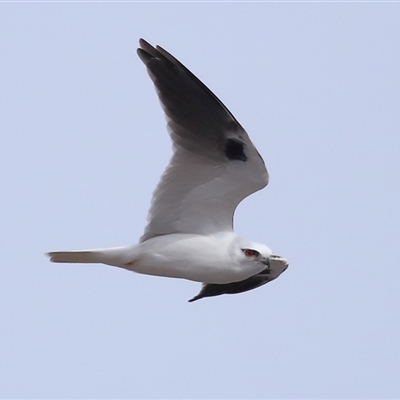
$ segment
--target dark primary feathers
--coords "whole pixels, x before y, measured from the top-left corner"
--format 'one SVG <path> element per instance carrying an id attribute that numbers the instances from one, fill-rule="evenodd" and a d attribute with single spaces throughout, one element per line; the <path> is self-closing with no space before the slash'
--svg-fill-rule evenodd
<path id="1" fill-rule="evenodd" d="M 253 276 L 241 281 L 224 284 L 209 284 L 203 283 L 202 288 L 198 295 L 197 295 L 188 301 L 191 302 L 198 300 L 202 298 L 216 296 L 224 294 L 236 294 L 252 290 L 264 285 L 279 277 L 288 267 L 288 262 L 281 257 L 276 255 L 272 255 L 270 261 L 270 267 Z"/>
<path id="2" fill-rule="evenodd" d="M 146 66 L 158 92 L 159 97 L 169 121 L 168 125 L 173 137 L 172 138 L 178 145 L 194 153 L 219 161 L 225 161 L 224 157 L 245 161 L 246 157 L 243 152 L 244 141 L 247 136 L 244 130 L 234 117 L 224 105 L 203 83 L 172 55 L 159 46 L 154 47 L 141 38 L 140 43 L 141 48 L 137 50 L 139 56 Z"/>
<path id="3" fill-rule="evenodd" d="M 225 284 L 203 284 L 202 288 L 199 294 L 188 301 L 192 302 L 200 299 L 206 297 L 216 296 L 224 294 L 235 294 L 244 292 L 252 290 L 265 284 L 272 280 L 269 276 L 269 271 L 266 269 L 258 274 L 242 281 Z"/>

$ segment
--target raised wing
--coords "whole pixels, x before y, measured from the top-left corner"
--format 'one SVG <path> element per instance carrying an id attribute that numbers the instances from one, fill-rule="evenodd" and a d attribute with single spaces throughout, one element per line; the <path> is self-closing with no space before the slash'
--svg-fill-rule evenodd
<path id="1" fill-rule="evenodd" d="M 268 182 L 268 174 L 263 161 L 245 131 L 219 99 L 197 78 L 175 58 L 159 46 L 154 47 L 142 39 L 137 53 L 146 66 L 149 74 L 154 83 L 168 122 L 168 129 L 172 139 L 174 151 L 172 158 L 154 193 L 148 219 L 149 221 L 141 241 L 157 236 L 173 233 L 187 233 L 208 234 L 233 229 L 233 214 L 240 201 L 252 193 L 265 187 Z"/>

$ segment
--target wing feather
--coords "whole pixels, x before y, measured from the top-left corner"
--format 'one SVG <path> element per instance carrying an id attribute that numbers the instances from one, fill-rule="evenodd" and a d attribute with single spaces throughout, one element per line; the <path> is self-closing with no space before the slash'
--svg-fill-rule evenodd
<path id="1" fill-rule="evenodd" d="M 172 138 L 174 150 L 173 156 L 154 193 L 149 214 L 149 221 L 141 241 L 157 236 L 173 233 L 192 233 L 207 234 L 223 230 L 233 230 L 233 216 L 235 209 L 242 199 L 265 186 L 268 182 L 268 174 L 263 161 L 245 131 L 225 106 L 206 86 L 175 58 L 159 46 L 153 47 L 141 38 L 138 55 L 144 63 L 153 82 L 167 118 L 168 130 Z"/>

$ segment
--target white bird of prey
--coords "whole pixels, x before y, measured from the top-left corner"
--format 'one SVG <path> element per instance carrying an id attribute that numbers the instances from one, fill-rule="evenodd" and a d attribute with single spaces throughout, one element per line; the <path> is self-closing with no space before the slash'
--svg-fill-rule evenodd
<path id="1" fill-rule="evenodd" d="M 159 46 L 154 47 L 141 38 L 137 52 L 153 81 L 166 116 L 168 129 L 173 143 L 173 155 L 153 195 L 146 228 L 138 244 L 124 247 L 77 251 L 56 251 L 47 253 L 53 263 L 101 263 L 122 268 L 139 273 L 166 277 L 181 278 L 204 283 L 201 292 L 191 300 L 227 293 L 238 293 L 258 287 L 276 278 L 289 266 L 284 258 L 274 255 L 266 245 L 241 238 L 233 230 L 233 217 L 235 209 L 244 198 L 266 186 L 269 178 L 264 162 L 243 128 L 225 106 L 207 87 L 173 56 Z"/>

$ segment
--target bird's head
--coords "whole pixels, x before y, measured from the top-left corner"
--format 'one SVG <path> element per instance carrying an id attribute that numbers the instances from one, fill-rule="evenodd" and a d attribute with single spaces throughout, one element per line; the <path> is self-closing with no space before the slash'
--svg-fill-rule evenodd
<path id="1" fill-rule="evenodd" d="M 258 273 L 253 276 L 263 276 L 265 279 L 265 283 L 270 282 L 278 277 L 288 268 L 289 264 L 285 258 L 277 255 L 273 255 L 271 250 L 266 245 L 254 242 L 242 241 L 241 244 L 240 249 L 242 260 L 249 265 L 257 263 L 260 268 Z"/>
<path id="2" fill-rule="evenodd" d="M 243 261 L 246 262 L 258 263 L 260 267 L 260 270 L 270 268 L 270 258 L 273 252 L 265 245 L 260 243 L 247 241 L 241 241 L 240 246 L 240 256 Z"/>

